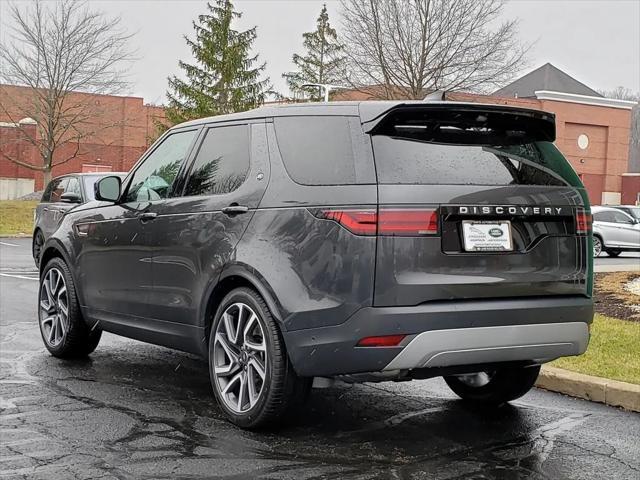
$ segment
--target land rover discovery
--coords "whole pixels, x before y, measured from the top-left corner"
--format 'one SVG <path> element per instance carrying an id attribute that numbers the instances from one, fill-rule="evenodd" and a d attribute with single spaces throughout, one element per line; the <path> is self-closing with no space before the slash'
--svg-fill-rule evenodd
<path id="1" fill-rule="evenodd" d="M 290 407 L 304 398 L 315 378 L 352 382 L 423 379 L 442 375 L 455 394 L 472 403 L 499 404 L 522 396 L 533 386 L 542 363 L 586 351 L 592 317 L 592 249 L 590 208 L 583 184 L 555 146 L 554 116 L 549 113 L 505 106 L 443 102 L 335 102 L 324 104 L 269 106 L 247 112 L 197 120 L 171 128 L 145 154 L 124 180 L 112 175 L 96 183 L 95 200 L 70 211 L 42 248 L 38 321 L 45 346 L 57 358 L 90 355 L 105 331 L 207 357 L 211 383 L 218 404 L 232 422 L 246 429 L 276 423 Z"/>

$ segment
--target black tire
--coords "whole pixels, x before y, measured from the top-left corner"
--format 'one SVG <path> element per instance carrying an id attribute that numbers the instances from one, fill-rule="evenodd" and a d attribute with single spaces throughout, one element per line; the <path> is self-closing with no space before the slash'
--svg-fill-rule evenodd
<path id="1" fill-rule="evenodd" d="M 40 258 L 42 254 L 42 248 L 44 244 L 45 240 L 44 236 L 41 230 L 38 229 L 35 233 L 33 238 L 32 247 L 32 254 L 36 267 L 39 268 L 40 266 Z"/>
<path id="2" fill-rule="evenodd" d="M 46 348 L 54 356 L 60 358 L 77 358 L 87 356 L 97 348 L 103 331 L 99 327 L 89 328 L 83 318 L 79 306 L 74 282 L 66 263 L 60 258 L 56 257 L 51 259 L 43 269 L 39 284 L 38 305 L 39 323 L 41 335 Z M 61 319 L 63 332 L 59 337 L 59 342 L 51 341 L 51 331 L 53 326 L 48 328 L 46 320 L 51 317 L 52 308 L 47 310 L 43 305 L 49 303 L 44 283 L 47 281 L 52 270 L 62 275 L 66 289 L 67 320 Z M 60 303 L 57 307 L 61 312 Z"/>
<path id="3" fill-rule="evenodd" d="M 238 288 L 226 295 L 216 312 L 209 337 L 209 363 L 210 379 L 217 402 L 227 418 L 237 426 L 248 429 L 262 428 L 276 425 L 291 408 L 305 400 L 311 385 L 311 380 L 298 377 L 295 373 L 288 357 L 283 339 L 278 326 L 261 296 L 250 288 Z M 214 345 L 220 341 L 215 338 L 224 313 L 237 304 L 247 305 L 254 312 L 261 327 L 260 333 L 264 332 L 263 340 L 266 345 L 265 375 L 258 399 L 254 405 L 244 412 L 234 410 L 228 406 L 222 392 L 223 388 L 220 378 L 215 372 L 217 361 L 214 355 L 221 355 L 214 350 Z M 228 357 L 230 365 L 234 362 Z M 248 367 L 241 367 L 248 372 Z M 234 349 L 238 345 L 232 344 Z"/>
<path id="4" fill-rule="evenodd" d="M 540 370 L 540 366 L 506 368 L 490 372 L 480 372 L 488 375 L 488 382 L 479 386 L 473 386 L 461 376 L 445 376 L 444 379 L 451 390 L 464 400 L 480 404 L 491 405 L 499 405 L 519 398 L 526 394 L 534 385 Z"/>
<path id="5" fill-rule="evenodd" d="M 618 249 L 606 249 L 605 252 L 611 257 L 617 257 L 621 254 L 622 250 Z"/>

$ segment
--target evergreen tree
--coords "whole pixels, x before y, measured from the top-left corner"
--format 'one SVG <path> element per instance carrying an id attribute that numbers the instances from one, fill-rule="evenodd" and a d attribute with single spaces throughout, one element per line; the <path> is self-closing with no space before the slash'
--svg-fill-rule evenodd
<path id="1" fill-rule="evenodd" d="M 258 55 L 250 56 L 251 48 L 256 36 L 256 27 L 242 32 L 232 29 L 232 22 L 240 17 L 241 13 L 235 11 L 231 0 L 216 0 L 207 4 L 208 14 L 199 15 L 198 21 L 193 23 L 196 34 L 195 41 L 185 37 L 196 62 L 192 64 L 180 61 L 179 66 L 184 71 L 186 81 L 173 76 L 168 79 L 169 84 L 167 116 L 167 120 L 172 124 L 203 117 L 247 110 L 258 106 L 263 103 L 265 95 L 270 88 L 269 79 L 261 79 L 266 63 L 258 64 Z"/>
<path id="2" fill-rule="evenodd" d="M 345 79 L 345 58 L 343 45 L 339 43 L 335 29 L 330 26 L 326 5 L 324 5 L 317 20 L 317 27 L 315 31 L 303 34 L 303 46 L 306 50 L 306 55 L 293 54 L 293 61 L 297 68 L 296 71 L 283 74 L 291 91 L 294 95 L 298 92 L 304 91 L 312 98 L 318 100 L 322 98 L 322 92 L 312 87 L 302 88 L 301 85 L 309 83 L 324 84 L 332 84 L 339 83 Z"/>

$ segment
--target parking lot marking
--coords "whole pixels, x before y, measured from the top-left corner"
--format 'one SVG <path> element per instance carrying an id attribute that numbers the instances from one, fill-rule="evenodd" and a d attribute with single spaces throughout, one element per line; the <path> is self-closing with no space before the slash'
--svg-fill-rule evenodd
<path id="1" fill-rule="evenodd" d="M 28 276 L 10 274 L 4 273 L 0 273 L 0 276 L 8 277 L 13 278 L 28 280 L 32 280 L 37 281 L 39 280 L 39 278 L 27 277 Z"/>
<path id="2" fill-rule="evenodd" d="M 19 245 L 15 244 L 14 244 L 7 242 L 0 241 L 0 245 L 10 246 L 15 247 L 19 247 Z"/>

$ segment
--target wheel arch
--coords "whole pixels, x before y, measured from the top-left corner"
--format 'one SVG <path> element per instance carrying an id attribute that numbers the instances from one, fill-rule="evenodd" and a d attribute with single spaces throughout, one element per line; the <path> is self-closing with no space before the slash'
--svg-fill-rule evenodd
<path id="1" fill-rule="evenodd" d="M 73 262 L 71 262 L 71 256 L 62 242 L 55 238 L 48 238 L 43 246 L 42 254 L 39 266 L 39 274 L 41 277 L 46 264 L 53 258 L 61 258 L 66 263 L 72 278 L 80 305 L 84 304 L 83 299 L 82 288 L 77 280 Z"/>
<path id="2" fill-rule="evenodd" d="M 258 272 L 246 265 L 237 264 L 225 268 L 216 282 L 209 288 L 208 293 L 204 296 L 205 302 L 201 310 L 203 313 L 201 317 L 205 331 L 206 338 L 208 339 L 213 320 L 218 307 L 225 296 L 234 289 L 244 287 L 250 288 L 256 291 L 264 300 L 273 316 L 276 320 L 282 330 L 285 330 L 281 308 L 273 292 L 267 283 Z"/>
<path id="3" fill-rule="evenodd" d="M 44 268 L 49 261 L 53 258 L 58 257 L 63 259 L 68 266 L 70 266 L 69 257 L 68 253 L 62 244 L 62 243 L 55 239 L 48 239 L 43 246 L 42 253 L 39 270 L 41 275 Z"/>

